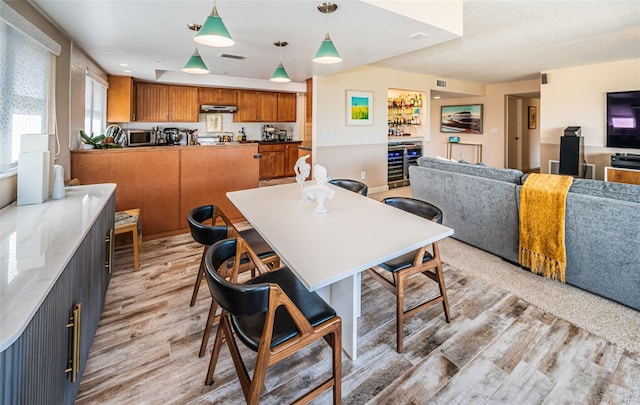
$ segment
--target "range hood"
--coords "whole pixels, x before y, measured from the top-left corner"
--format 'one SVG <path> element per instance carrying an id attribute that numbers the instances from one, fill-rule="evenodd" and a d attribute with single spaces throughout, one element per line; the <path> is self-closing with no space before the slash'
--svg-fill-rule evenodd
<path id="1" fill-rule="evenodd" d="M 229 106 L 209 105 L 201 105 L 200 108 L 200 112 L 203 113 L 233 113 L 237 112 L 237 106 Z"/>

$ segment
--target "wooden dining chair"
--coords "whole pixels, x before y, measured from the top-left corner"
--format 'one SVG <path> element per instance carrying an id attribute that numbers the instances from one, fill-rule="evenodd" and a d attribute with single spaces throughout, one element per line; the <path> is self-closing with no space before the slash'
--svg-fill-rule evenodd
<path id="1" fill-rule="evenodd" d="M 430 253 L 426 246 L 393 259 L 367 270 L 368 274 L 396 295 L 396 315 L 397 353 L 403 353 L 403 330 L 404 320 L 408 317 L 424 310 L 438 303 L 442 303 L 446 321 L 450 323 L 450 315 L 443 273 L 438 244 L 433 242 Z M 440 295 L 436 297 L 423 302 L 407 310 L 404 309 L 405 291 L 406 278 L 417 274 L 423 274 L 438 283 Z M 395 207 L 438 223 L 442 223 L 442 210 L 426 202 L 412 198 L 400 197 L 390 197 L 381 201 Z M 391 274 L 391 279 L 382 275 L 383 273 Z"/>
<path id="2" fill-rule="evenodd" d="M 306 403 L 333 387 L 333 404 L 341 404 L 341 320 L 333 309 L 315 292 L 310 292 L 286 266 L 275 270 L 265 266 L 242 238 L 233 238 L 217 242 L 207 251 L 205 263 L 207 280 L 212 297 L 222 309 L 205 383 L 209 385 L 213 384 L 213 377 L 223 338 L 227 343 L 247 404 L 258 404 L 262 390 L 267 369 L 319 339 L 324 338 L 332 350 L 332 376 L 299 398 L 295 403 Z M 230 271 L 227 264 L 231 258 L 236 258 L 246 255 L 256 266 L 260 275 L 243 284 L 237 284 L 239 266 L 236 259 Z M 251 379 L 239 350 L 236 339 L 258 354 Z"/>
<path id="3" fill-rule="evenodd" d="M 329 183 L 365 196 L 367 196 L 368 190 L 368 186 L 364 183 L 356 180 L 346 179 L 333 179 L 328 181 Z"/>
<path id="4" fill-rule="evenodd" d="M 194 306 L 205 271 L 205 265 L 204 261 L 207 248 L 218 241 L 230 237 L 239 236 L 245 239 L 263 262 L 270 265 L 274 268 L 280 267 L 280 259 L 253 228 L 238 232 L 236 228 L 219 207 L 212 205 L 206 205 L 193 208 L 188 215 L 188 221 L 193 239 L 204 247 L 191 299 L 190 306 Z M 204 356 L 212 326 L 216 320 L 217 303 L 212 300 L 199 352 L 199 357 Z M 256 269 L 247 258 L 241 257 L 239 272 Z"/>

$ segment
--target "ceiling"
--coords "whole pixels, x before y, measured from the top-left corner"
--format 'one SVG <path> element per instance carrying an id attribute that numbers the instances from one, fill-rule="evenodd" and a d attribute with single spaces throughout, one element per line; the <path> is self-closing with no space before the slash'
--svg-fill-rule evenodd
<path id="1" fill-rule="evenodd" d="M 497 83 L 536 78 L 545 70 L 600 63 L 640 57 L 640 1 L 603 0 L 599 1 L 538 1 L 516 0 L 411 1 L 349 0 L 336 1 L 339 9 L 328 16 L 318 11 L 319 0 L 218 0 L 217 9 L 236 44 L 228 48 L 197 47 L 211 73 L 197 78 L 179 71 L 195 48 L 192 31 L 186 28 L 188 23 L 202 23 L 211 10 L 213 1 L 145 0 L 28 0 L 108 73 L 129 75 L 146 80 L 222 84 L 231 78 L 267 82 L 280 60 L 280 51 L 272 42 L 280 40 L 290 43 L 282 51 L 282 60 L 293 82 L 301 83 L 313 75 L 326 75 L 368 64 L 405 71 L 430 74 L 445 78 L 484 83 Z M 344 61 L 334 65 L 318 65 L 311 60 L 328 30 Z M 447 15 L 436 13 L 450 5 L 452 20 L 463 17 L 463 35 L 459 36 L 449 25 L 437 23 Z M 246 56 L 245 61 L 219 57 L 221 53 Z M 426 33 L 418 39 L 408 39 L 415 33 Z"/>

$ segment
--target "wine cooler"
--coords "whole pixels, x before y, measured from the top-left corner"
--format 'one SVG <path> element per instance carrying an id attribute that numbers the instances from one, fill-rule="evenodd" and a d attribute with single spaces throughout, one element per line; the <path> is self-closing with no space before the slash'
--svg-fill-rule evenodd
<path id="1" fill-rule="evenodd" d="M 400 143 L 398 144 L 389 144 L 388 149 L 388 186 L 391 188 L 409 185 L 409 167 L 417 164 L 417 160 L 422 154 L 422 147 L 420 144 L 408 143 Z"/>

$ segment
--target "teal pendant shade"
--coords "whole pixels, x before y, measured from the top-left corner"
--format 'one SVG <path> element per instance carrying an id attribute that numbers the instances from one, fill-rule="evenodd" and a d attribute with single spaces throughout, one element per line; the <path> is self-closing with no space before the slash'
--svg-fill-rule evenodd
<path id="1" fill-rule="evenodd" d="M 329 33 L 327 33 L 325 38 L 322 43 L 313 60 L 313 62 L 324 64 L 328 64 L 337 63 L 341 62 L 342 60 L 329 35 Z"/>
<path id="2" fill-rule="evenodd" d="M 182 69 L 183 72 L 194 74 L 206 74 L 210 73 L 210 72 L 199 54 L 197 47 L 193 54 L 188 60 Z"/>
<path id="3" fill-rule="evenodd" d="M 277 68 L 275 70 L 270 80 L 270 81 L 275 82 L 289 82 L 291 81 L 284 67 L 283 66 L 282 61 Z"/>
<path id="4" fill-rule="evenodd" d="M 235 44 L 235 43 L 217 12 L 216 6 L 214 5 L 210 15 L 208 17 L 193 39 L 200 44 L 213 47 L 229 47 Z"/>

